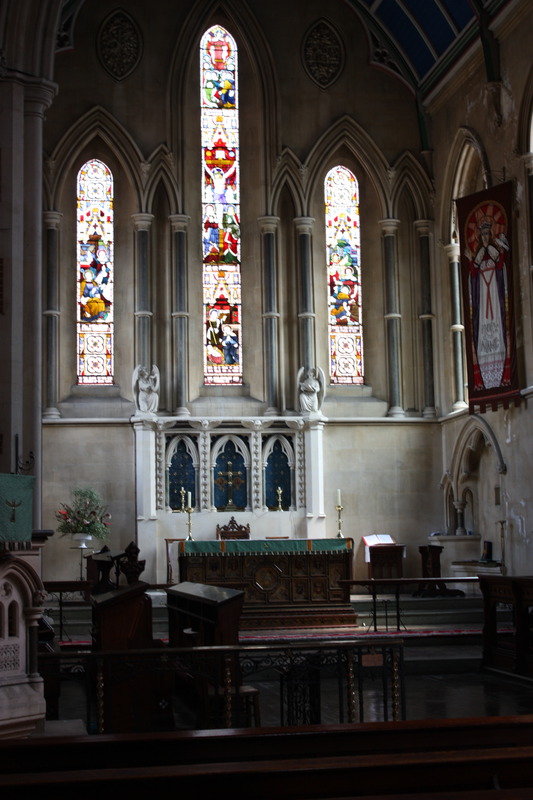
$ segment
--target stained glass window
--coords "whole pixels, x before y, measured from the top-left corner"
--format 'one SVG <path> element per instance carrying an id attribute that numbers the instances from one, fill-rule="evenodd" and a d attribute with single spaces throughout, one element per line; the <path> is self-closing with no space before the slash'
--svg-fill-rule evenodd
<path id="1" fill-rule="evenodd" d="M 114 242 L 113 221 L 113 177 L 108 167 L 101 161 L 95 159 L 87 162 L 78 173 L 77 189 L 77 384 L 113 384 L 113 246 Z"/>
<path id="2" fill-rule="evenodd" d="M 221 26 L 214 26 L 205 33 L 201 41 L 201 103 L 202 189 L 203 290 L 205 338 L 204 347 L 204 382 L 209 385 L 242 384 L 242 365 L 240 243 L 239 149 L 238 93 L 237 78 L 237 49 L 234 39 Z"/>
<path id="3" fill-rule="evenodd" d="M 361 310 L 359 195 L 357 180 L 351 171 L 341 166 L 336 166 L 328 172 L 325 181 L 325 214 L 329 315 L 330 383 L 347 385 L 362 384 L 364 379 L 363 364 L 363 339 Z"/>

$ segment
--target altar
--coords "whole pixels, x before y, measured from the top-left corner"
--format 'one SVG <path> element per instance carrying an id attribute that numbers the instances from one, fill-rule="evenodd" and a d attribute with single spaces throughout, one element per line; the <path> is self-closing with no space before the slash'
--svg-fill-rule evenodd
<path id="1" fill-rule="evenodd" d="M 274 540 L 180 541 L 178 558 L 179 580 L 218 586 L 244 591 L 244 606 L 240 625 L 241 629 L 262 629 L 284 627 L 352 626 L 356 624 L 356 615 L 350 603 L 349 587 L 339 581 L 352 579 L 353 539 L 340 539 Z"/>

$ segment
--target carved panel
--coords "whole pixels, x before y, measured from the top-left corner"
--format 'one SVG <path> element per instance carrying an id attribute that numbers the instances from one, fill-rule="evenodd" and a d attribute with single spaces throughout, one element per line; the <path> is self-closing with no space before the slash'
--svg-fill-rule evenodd
<path id="1" fill-rule="evenodd" d="M 102 64 L 106 70 L 114 79 L 119 81 L 129 76 L 139 64 L 142 54 L 143 44 L 140 32 L 136 24 L 129 14 L 119 9 L 108 16 L 102 25 L 98 33 L 97 46 L 98 55 Z"/>
<path id="2" fill-rule="evenodd" d="M 304 66 L 310 78 L 321 88 L 326 88 L 332 85 L 339 76 L 344 63 L 344 48 L 340 37 L 331 25 L 324 20 L 319 20 L 309 29 L 304 40 L 302 48 L 302 55 Z"/>

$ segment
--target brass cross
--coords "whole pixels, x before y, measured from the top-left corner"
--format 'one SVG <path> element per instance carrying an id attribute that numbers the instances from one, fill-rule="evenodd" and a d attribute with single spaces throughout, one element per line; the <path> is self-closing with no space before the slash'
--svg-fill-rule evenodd
<path id="1" fill-rule="evenodd" d="M 228 502 L 224 510 L 230 510 L 238 508 L 234 505 L 232 495 L 234 486 L 238 489 L 243 482 L 240 477 L 243 473 L 239 471 L 235 472 L 232 471 L 232 461 L 227 461 L 227 471 L 218 471 L 219 478 L 215 482 L 222 488 L 227 482 L 228 490 Z M 226 475 L 227 480 L 223 479 Z"/>

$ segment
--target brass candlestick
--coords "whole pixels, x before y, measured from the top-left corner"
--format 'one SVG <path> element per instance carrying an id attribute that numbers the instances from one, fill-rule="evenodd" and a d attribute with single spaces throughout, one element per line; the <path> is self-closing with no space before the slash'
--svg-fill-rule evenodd
<path id="1" fill-rule="evenodd" d="M 183 486 L 182 486 L 180 490 L 181 503 L 180 512 L 184 513 L 185 509 L 185 490 Z"/>
<path id="2" fill-rule="evenodd" d="M 278 506 L 277 510 L 282 512 L 282 488 L 278 487 L 276 491 L 277 491 L 278 502 Z"/>
<path id="3" fill-rule="evenodd" d="M 336 539 L 337 538 L 344 538 L 343 534 L 342 533 L 342 520 L 341 513 L 344 507 L 340 504 L 336 506 L 336 507 L 338 519 L 337 520 L 337 526 L 338 530 Z"/>
<path id="4" fill-rule="evenodd" d="M 184 509 L 187 514 L 187 522 L 188 534 L 186 538 L 187 541 L 193 541 L 193 538 L 191 532 L 192 523 L 191 516 L 193 509 L 189 506 Z"/>

